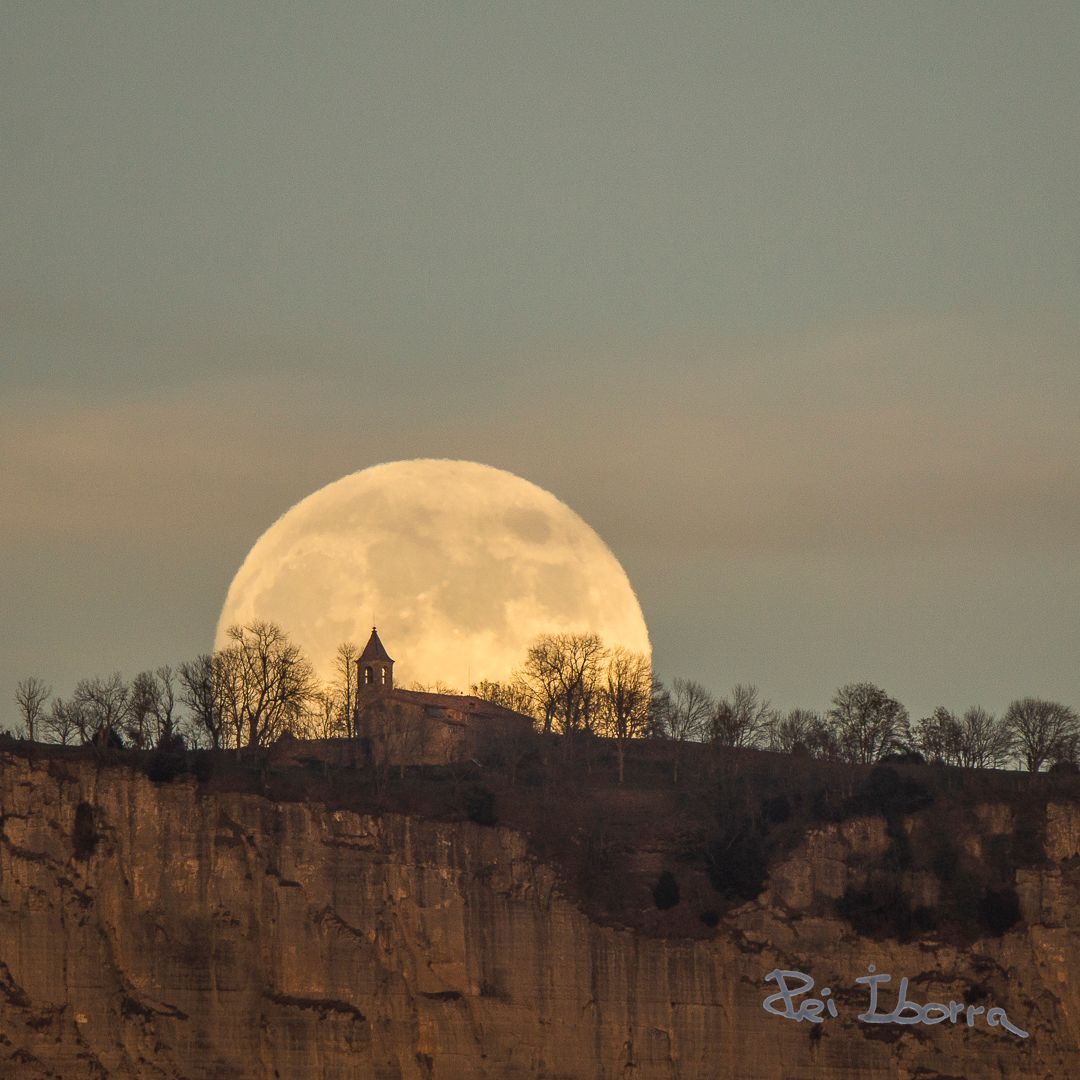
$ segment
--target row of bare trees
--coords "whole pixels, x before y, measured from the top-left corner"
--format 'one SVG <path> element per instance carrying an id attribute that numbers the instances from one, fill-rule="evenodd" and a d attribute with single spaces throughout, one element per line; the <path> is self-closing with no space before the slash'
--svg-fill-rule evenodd
<path id="1" fill-rule="evenodd" d="M 342 643 L 335 657 L 335 682 L 320 687 L 310 662 L 277 624 L 259 621 L 228 629 L 228 644 L 212 654 L 203 654 L 174 668 L 168 665 L 139 673 L 129 684 L 119 674 L 80 680 L 69 699 L 51 698 L 51 687 L 35 676 L 20 681 L 16 692 L 21 734 L 28 738 L 65 744 L 90 743 L 148 748 L 166 748 L 184 745 L 223 748 L 267 747 L 284 733 L 310 737 L 353 736 L 356 696 L 356 644 Z"/>
<path id="2" fill-rule="evenodd" d="M 615 744 L 621 783 L 624 776 L 625 752 L 630 741 L 648 736 L 654 713 L 654 686 L 649 658 L 620 646 L 608 648 L 596 634 L 553 634 L 540 636 L 528 650 L 524 665 L 506 682 L 483 682 L 472 686 L 473 694 L 532 717 L 544 734 L 558 733 L 570 738 L 580 735 L 597 735 L 611 738 Z"/>
<path id="3" fill-rule="evenodd" d="M 998 718 L 979 707 L 971 707 L 960 717 L 939 706 L 931 716 L 920 721 L 914 744 L 928 759 L 961 766 L 1002 768 L 1019 759 L 1029 771 L 1035 772 L 1047 765 L 1076 765 L 1080 756 L 1080 720 L 1074 710 L 1060 703 L 1028 697 L 1011 703 L 1004 715 Z"/>
<path id="4" fill-rule="evenodd" d="M 16 690 L 16 701 L 19 711 L 21 734 L 32 740 L 53 741 L 61 744 L 118 741 L 138 747 L 166 745 L 177 736 L 180 719 L 177 714 L 176 674 L 170 666 L 165 666 L 142 672 L 128 685 L 118 674 L 80 680 L 69 699 L 51 698 L 51 688 L 39 678 L 29 677 L 19 683 Z"/>
<path id="5" fill-rule="evenodd" d="M 1049 765 L 1076 763 L 1080 752 L 1080 719 L 1075 711 L 1059 703 L 1032 698 L 1014 701 L 1000 718 L 979 707 L 971 707 L 960 716 L 941 706 L 913 725 L 906 708 L 880 688 L 867 682 L 848 684 L 839 688 L 825 714 L 799 707 L 786 712 L 773 709 L 753 686 L 737 685 L 729 698 L 714 700 L 700 684 L 676 678 L 666 702 L 676 719 L 671 735 L 731 746 L 751 747 L 853 763 L 873 763 L 895 754 L 950 765 L 978 768 L 1007 768 L 1019 761 L 1032 772 Z"/>
<path id="6" fill-rule="evenodd" d="M 773 708 L 753 685 L 737 684 L 728 696 L 716 698 L 698 681 L 676 677 L 668 688 L 652 677 L 647 659 L 620 649 L 607 649 L 596 635 L 545 635 L 534 643 L 523 666 L 508 682 L 474 684 L 473 693 L 532 716 L 542 732 L 572 735 L 583 732 L 615 738 L 621 764 L 627 741 L 645 737 L 668 739 L 675 745 L 674 767 L 677 778 L 681 745 L 695 742 L 729 747 L 756 748 L 852 763 L 873 763 L 894 755 L 965 767 L 1006 768 L 1019 762 L 1032 772 L 1057 763 L 1075 763 L 1080 755 L 1080 717 L 1066 705 L 1034 698 L 1014 701 L 1000 718 L 977 706 L 958 716 L 942 706 L 913 725 L 904 705 L 868 681 L 840 686 L 824 714 L 800 707 L 786 712 Z"/>
<path id="7" fill-rule="evenodd" d="M 683 745 L 696 742 L 729 747 L 755 748 L 857 763 L 871 763 L 896 754 L 915 754 L 927 761 L 971 767 L 1007 767 L 1019 761 L 1032 772 L 1059 763 L 1075 763 L 1080 753 L 1080 718 L 1067 705 L 1031 698 L 1014 701 L 1000 718 L 977 706 L 958 715 L 941 706 L 913 725 L 905 708 L 878 686 L 865 682 L 840 686 L 825 713 L 798 708 L 785 713 L 772 707 L 753 685 L 737 684 L 728 697 L 714 698 L 699 682 L 677 677 L 668 688 L 654 678 L 647 657 L 620 647 L 608 648 L 596 634 L 554 634 L 537 637 L 520 669 L 504 682 L 482 682 L 471 687 L 474 694 L 531 717 L 544 734 L 603 736 L 615 742 L 621 781 L 629 742 L 647 737 L 671 742 L 676 779 Z M 355 737 L 357 645 L 344 641 L 335 654 L 333 683 L 319 686 L 310 662 L 280 627 L 264 621 L 230 628 L 226 647 L 178 665 L 140 672 L 129 685 L 118 675 L 80 680 L 69 699 L 51 698 L 51 688 L 34 676 L 19 683 L 16 696 L 23 736 L 62 743 L 121 743 L 140 748 L 186 745 L 236 749 L 268 746 L 286 732 L 303 737 Z"/>

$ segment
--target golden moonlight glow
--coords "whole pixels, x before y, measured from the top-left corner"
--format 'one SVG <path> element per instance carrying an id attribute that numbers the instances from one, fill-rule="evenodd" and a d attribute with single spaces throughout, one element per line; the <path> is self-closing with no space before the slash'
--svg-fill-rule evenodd
<path id="1" fill-rule="evenodd" d="M 262 619 L 279 623 L 312 660 L 320 677 L 329 682 L 335 647 L 346 639 L 363 646 L 374 622 L 395 661 L 395 682 L 443 682 L 463 690 L 481 679 L 506 680 L 539 634 L 595 632 L 607 643 L 650 655 L 648 635 L 639 604 L 621 565 L 593 529 L 552 494 L 510 473 L 473 462 L 423 459 L 378 465 L 347 476 L 313 493 L 289 510 L 259 538 L 232 581 L 218 624 L 215 647 L 224 646 L 227 626 Z"/>

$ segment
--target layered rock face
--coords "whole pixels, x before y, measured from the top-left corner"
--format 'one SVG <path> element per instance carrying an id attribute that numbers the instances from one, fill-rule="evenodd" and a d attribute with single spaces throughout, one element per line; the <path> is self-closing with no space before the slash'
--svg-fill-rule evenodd
<path id="1" fill-rule="evenodd" d="M 904 945 L 860 939 L 843 921 L 814 914 L 822 898 L 842 894 L 848 854 L 880 846 L 882 823 L 869 818 L 810 832 L 802 848 L 774 871 L 763 896 L 726 917 L 707 940 L 664 940 L 596 924 L 560 893 L 554 872 L 530 858 L 523 838 L 508 830 L 387 815 L 375 817 L 242 795 L 204 795 L 190 778 L 159 786 L 128 770 L 3 756 L 0 780 L 0 1076 L 15 1078 L 188 1078 L 318 1080 L 365 1078 L 676 1078 L 1080 1077 L 1080 999 L 1074 974 L 1080 958 L 1080 814 L 1075 806 L 1050 805 L 1047 824 L 1048 865 L 1018 874 L 1023 920 L 1010 932 L 960 951 L 927 940 Z M 973 1000 L 1003 1007 L 1027 1040 L 983 1023 L 900 1026 L 859 1023 L 868 995 L 853 981 L 871 965 L 911 980 L 910 996 L 920 1002 Z M 840 1015 L 820 1025 L 790 1021 L 762 1010 L 773 968 L 800 970 L 833 989 Z M 991 807 L 985 829 L 997 828 Z"/>

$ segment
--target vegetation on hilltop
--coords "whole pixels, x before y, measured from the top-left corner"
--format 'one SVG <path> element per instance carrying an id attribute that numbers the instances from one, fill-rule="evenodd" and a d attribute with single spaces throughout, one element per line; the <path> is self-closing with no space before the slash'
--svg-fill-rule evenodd
<path id="1" fill-rule="evenodd" d="M 976 705 L 959 714 L 943 706 L 913 724 L 904 705 L 868 681 L 841 685 L 826 710 L 773 708 L 754 686 L 738 683 L 728 696 L 716 698 L 697 681 L 676 677 L 668 688 L 655 678 L 646 657 L 618 647 L 608 649 L 596 635 L 542 635 L 531 647 L 520 670 L 508 682 L 482 682 L 470 687 L 473 694 L 532 717 L 537 731 L 569 740 L 596 736 L 611 740 L 616 771 L 622 777 L 627 747 L 645 738 L 666 745 L 674 783 L 687 747 L 694 745 L 769 750 L 818 759 L 863 764 L 902 758 L 975 768 L 1077 769 L 1080 758 L 1080 716 L 1065 704 L 1028 697 L 1015 700 L 1000 718 Z M 177 666 L 141 672 L 128 684 L 119 674 L 80 680 L 69 699 L 51 698 L 51 689 L 37 676 L 21 680 L 16 692 L 18 736 L 63 744 L 118 743 L 139 749 L 176 746 L 217 749 L 268 747 L 285 733 L 304 738 L 356 737 L 358 647 L 342 642 L 334 659 L 334 684 L 319 687 L 311 663 L 282 629 L 270 622 L 230 628 L 228 647 Z"/>

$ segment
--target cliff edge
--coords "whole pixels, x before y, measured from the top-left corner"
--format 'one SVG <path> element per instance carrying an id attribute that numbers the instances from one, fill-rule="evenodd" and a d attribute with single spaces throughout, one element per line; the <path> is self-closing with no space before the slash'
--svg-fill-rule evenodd
<path id="1" fill-rule="evenodd" d="M 0 754 L 0 1074 L 13 1080 L 119 1078 L 334 1080 L 362 1077 L 514 1080 L 518 1078 L 901 1078 L 1080 1077 L 1080 996 L 1073 973 L 1080 961 L 1080 806 L 1048 802 L 1042 824 L 1046 857 L 1013 873 L 1020 918 L 1003 933 L 952 945 L 930 933 L 895 940 L 860 933 L 830 908 L 860 884 L 859 868 L 889 849 L 888 823 L 872 814 L 813 828 L 773 867 L 759 896 L 720 914 L 704 936 L 670 938 L 597 922 L 569 897 L 555 868 L 538 860 L 518 830 L 390 813 L 370 814 L 240 792 L 210 791 L 189 775 L 160 784 L 125 766 Z M 1000 1006 L 1031 1036 L 1023 1040 L 984 1023 L 902 1026 L 859 1023 L 867 994 L 853 982 L 869 965 L 911 979 L 911 995 L 922 1002 L 962 999 Z M 834 989 L 840 1015 L 823 1024 L 795 1023 L 762 1010 L 774 967 L 802 971 Z M 973 859 L 1010 828 L 1008 806 L 980 807 L 977 830 L 959 838 Z M 933 904 L 933 881 L 911 885 Z"/>

